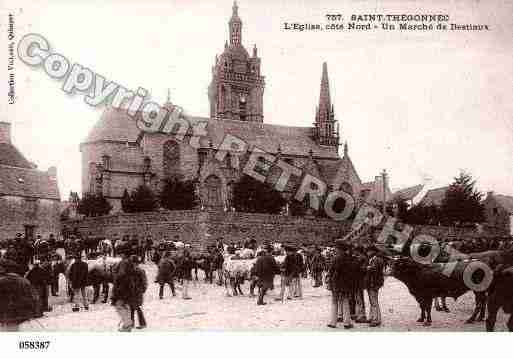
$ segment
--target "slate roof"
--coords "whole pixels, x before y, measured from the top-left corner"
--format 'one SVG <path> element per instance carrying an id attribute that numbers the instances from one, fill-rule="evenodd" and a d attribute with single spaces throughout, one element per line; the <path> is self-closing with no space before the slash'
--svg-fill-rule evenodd
<path id="1" fill-rule="evenodd" d="M 393 193 L 392 198 L 394 199 L 398 199 L 400 198 L 407 201 L 413 200 L 420 192 L 423 188 L 423 187 L 422 183 L 418 185 L 402 189 L 399 190 Z"/>
<path id="2" fill-rule="evenodd" d="M 60 196 L 56 179 L 51 177 L 48 173 L 34 169 L 33 169 L 0 165 L 0 195 L 7 195 L 24 197 L 50 199 L 55 200 L 60 200 Z"/>
<path id="3" fill-rule="evenodd" d="M 251 147 L 255 146 L 269 153 L 277 153 L 279 144 L 283 155 L 307 156 L 311 149 L 314 157 L 339 159 L 338 153 L 323 146 L 319 146 L 311 137 L 311 127 L 296 127 L 252 122 L 229 120 L 217 120 L 199 117 L 186 117 L 192 126 L 201 121 L 207 121 L 207 128 L 208 138 L 202 137 L 201 146 L 208 149 L 210 139 L 215 149 L 222 143 L 225 136 L 230 134 L 243 140 Z M 124 141 L 135 142 L 138 138 L 141 131 L 137 128 L 136 121 L 128 116 L 124 110 L 109 108 L 104 111 L 100 119 L 92 129 L 86 139 L 84 143 L 99 141 Z"/>
<path id="4" fill-rule="evenodd" d="M 18 151 L 16 147 L 9 143 L 0 143 L 0 165 L 4 165 L 8 166 L 24 168 L 32 168 L 31 163 Z"/>
<path id="5" fill-rule="evenodd" d="M 493 197 L 504 209 L 510 213 L 513 213 L 513 197 L 511 196 L 496 194 L 494 194 Z"/>
<path id="6" fill-rule="evenodd" d="M 443 200 L 445 196 L 446 191 L 449 189 L 449 186 L 444 186 L 446 187 L 442 187 L 428 190 L 420 202 L 421 205 L 428 206 L 432 205 L 439 206 L 441 205 Z"/>
<path id="7" fill-rule="evenodd" d="M 118 109 L 113 107 L 109 107 L 104 111 L 99 120 L 92 128 L 84 142 L 86 143 L 100 141 L 112 141 L 135 142 L 139 135 L 140 131 L 137 127 L 134 119 L 129 116 L 125 110 Z"/>

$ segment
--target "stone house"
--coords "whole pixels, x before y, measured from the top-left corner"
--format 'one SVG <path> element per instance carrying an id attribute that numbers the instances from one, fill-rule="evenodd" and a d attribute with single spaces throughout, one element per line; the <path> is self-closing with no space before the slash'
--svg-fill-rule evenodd
<path id="1" fill-rule="evenodd" d="M 513 196 L 511 196 L 496 194 L 492 191 L 489 191 L 483 203 L 485 210 L 486 225 L 491 228 L 496 229 L 505 234 L 509 235 L 513 235 Z"/>
<path id="2" fill-rule="evenodd" d="M 40 171 L 33 163 L 29 162 L 17 148 L 11 142 L 11 124 L 7 122 L 0 122 L 0 239 L 12 238 L 18 233 L 24 234 L 27 238 L 33 239 L 38 233 L 47 238 L 50 233 L 57 234 L 61 231 L 59 218 L 60 210 L 60 197 L 57 180 L 57 171 L 55 167 L 51 167 L 46 171 Z"/>

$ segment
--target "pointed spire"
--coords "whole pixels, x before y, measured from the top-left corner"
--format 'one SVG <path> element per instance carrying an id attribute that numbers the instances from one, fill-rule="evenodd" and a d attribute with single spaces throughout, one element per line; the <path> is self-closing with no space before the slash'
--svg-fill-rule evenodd
<path id="1" fill-rule="evenodd" d="M 344 157 L 347 157 L 348 155 L 348 145 L 347 141 L 345 141 L 344 146 Z"/>
<path id="2" fill-rule="evenodd" d="M 170 97 L 170 90 L 168 87 L 167 92 L 167 98 L 166 102 L 169 103 L 171 102 Z"/>
<path id="3" fill-rule="evenodd" d="M 241 36 L 242 22 L 238 15 L 238 6 L 235 0 L 232 9 L 232 15 L 229 24 L 230 45 L 240 45 L 241 43 Z"/>
<path id="4" fill-rule="evenodd" d="M 253 57 L 256 58 L 257 56 L 257 49 L 256 44 L 254 44 L 253 51 Z"/>
<path id="5" fill-rule="evenodd" d="M 332 108 L 331 100 L 330 95 L 329 83 L 327 65 L 325 61 L 323 64 L 322 73 L 319 104 L 319 109 L 321 117 L 327 116 Z"/>

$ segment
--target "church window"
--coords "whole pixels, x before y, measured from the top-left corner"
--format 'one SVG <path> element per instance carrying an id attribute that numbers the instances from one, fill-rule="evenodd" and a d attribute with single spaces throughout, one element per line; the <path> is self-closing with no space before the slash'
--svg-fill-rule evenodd
<path id="1" fill-rule="evenodd" d="M 207 157 L 207 152 L 204 150 L 199 150 L 198 153 L 198 157 L 199 167 L 201 168 L 205 162 Z"/>
<path id="2" fill-rule="evenodd" d="M 180 153 L 178 144 L 174 141 L 171 140 L 164 143 L 163 148 L 163 157 L 164 177 L 172 177 L 176 175 L 179 171 Z"/>
<path id="3" fill-rule="evenodd" d="M 246 120 L 246 99 L 245 95 L 241 95 L 239 101 L 239 114 L 241 122 Z"/>
<path id="4" fill-rule="evenodd" d="M 211 175 L 205 181 L 206 199 L 206 205 L 209 207 L 220 207 L 224 204 L 222 203 L 221 186 L 221 181 L 217 176 Z"/>
<path id="5" fill-rule="evenodd" d="M 103 154 L 102 159 L 103 168 L 108 170 L 109 168 L 110 170 L 110 156 L 106 155 L 104 155 Z"/>

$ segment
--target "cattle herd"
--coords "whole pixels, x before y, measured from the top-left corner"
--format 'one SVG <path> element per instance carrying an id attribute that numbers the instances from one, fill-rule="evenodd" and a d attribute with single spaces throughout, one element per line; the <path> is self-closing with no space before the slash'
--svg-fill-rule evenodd
<path id="1" fill-rule="evenodd" d="M 51 236 L 47 239 L 38 238 L 35 242 L 28 241 L 20 234 L 16 238 L 0 241 L 0 287 L 7 282 L 7 276 L 25 277 L 33 288 L 34 296 L 39 299 L 39 310 L 34 312 L 36 317 L 52 309 L 48 303 L 48 297 L 65 293 L 71 302 L 75 293 L 71 288 L 69 274 L 71 266 L 79 258 L 84 258 L 87 265 L 87 285 L 93 288 L 93 304 L 101 298 L 103 303 L 108 301 L 112 285 L 115 281 L 116 266 L 121 262 L 117 248 L 130 248 L 130 253 L 138 257 L 140 262 L 158 265 L 165 259 L 173 262 L 171 280 L 181 281 L 189 276 L 194 280 L 198 280 L 198 271 L 202 271 L 205 282 L 225 287 L 227 297 L 244 295 L 241 285 L 246 281 L 250 282 L 250 295 L 254 295 L 253 291 L 258 282 L 254 269 L 260 253 L 267 252 L 272 256 L 280 269 L 274 273 L 282 276 L 283 286 L 284 268 L 290 264 L 289 256 L 293 253 L 298 259 L 294 262 L 301 277 L 311 276 L 315 288 L 324 285 L 333 291 L 332 276 L 349 281 L 348 273 L 336 273 L 337 269 L 332 267 L 337 261 L 357 258 L 361 271 L 354 287 L 363 292 L 366 288 L 366 269 L 371 258 L 367 254 L 366 247 L 353 238 L 351 243 L 345 243 L 343 253 L 337 250 L 337 240 L 330 246 L 304 245 L 296 247 L 292 244 L 268 243 L 259 245 L 254 239 L 236 244 L 225 244 L 221 237 L 216 243 L 201 249 L 194 248 L 178 240 L 154 240 L 149 237 L 144 240 L 133 235 L 118 240 L 92 236 L 81 236 L 72 235 L 62 241 Z M 513 332 L 513 241 L 509 236 L 500 238 L 443 239 L 438 242 L 439 253 L 427 262 L 412 256 L 413 241 L 409 241 L 399 250 L 392 245 L 371 245 L 378 250 L 377 255 L 383 259 L 383 275 L 394 277 L 403 283 L 420 306 L 419 322 L 429 326 L 432 322 L 431 311 L 434 302 L 437 310 L 448 310 L 445 304 L 445 298 L 457 298 L 470 291 L 475 293 L 475 309 L 467 323 L 486 320 L 485 330 L 493 332 L 499 308 L 510 315 L 506 326 Z M 13 314 L 6 312 L 12 303 L 0 298 L 0 322 L 6 322 Z M 417 244 L 416 253 L 430 252 L 429 243 Z M 59 291 L 59 279 L 63 275 L 67 287 Z M 355 316 L 355 300 L 353 295 L 351 303 L 351 313 Z M 184 252 L 191 260 L 185 265 Z M 28 314 L 19 318 L 30 319 Z"/>

